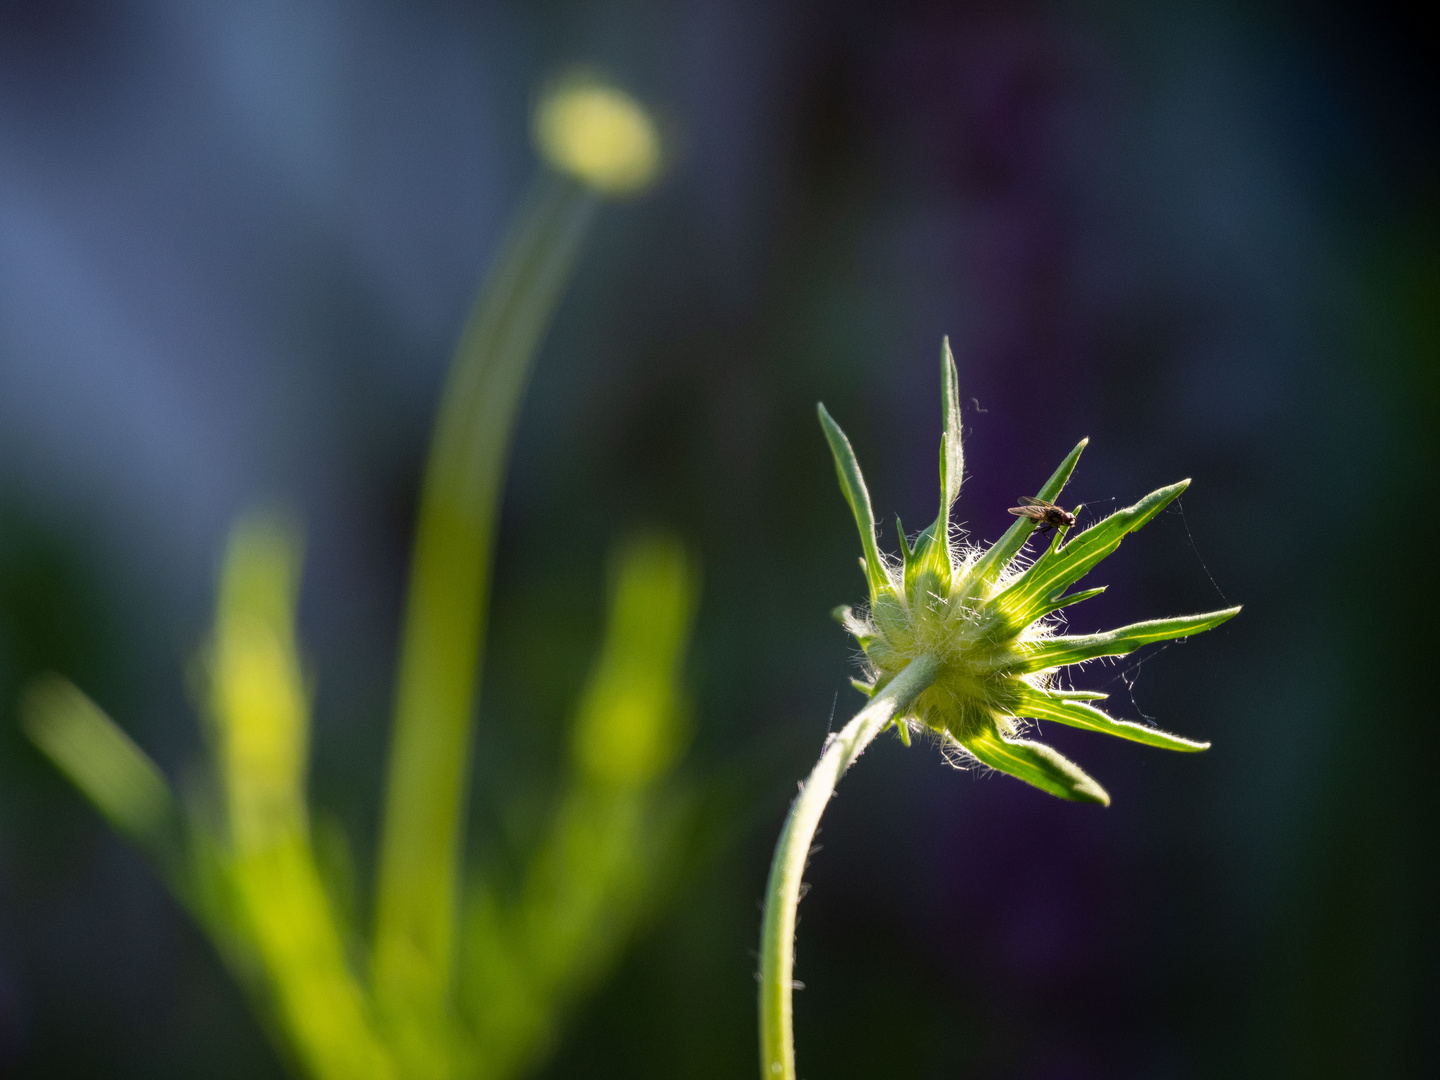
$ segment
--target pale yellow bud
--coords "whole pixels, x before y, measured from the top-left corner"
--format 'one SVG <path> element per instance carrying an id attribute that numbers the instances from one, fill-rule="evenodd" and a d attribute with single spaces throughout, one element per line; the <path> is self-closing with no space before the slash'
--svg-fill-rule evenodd
<path id="1" fill-rule="evenodd" d="M 569 174 L 606 195 L 617 197 L 638 193 L 654 182 L 662 166 L 661 140 L 656 125 L 639 102 L 624 92 L 593 77 L 576 77 L 558 83 L 543 96 L 535 115 L 535 138 L 541 154 L 552 167 Z"/>

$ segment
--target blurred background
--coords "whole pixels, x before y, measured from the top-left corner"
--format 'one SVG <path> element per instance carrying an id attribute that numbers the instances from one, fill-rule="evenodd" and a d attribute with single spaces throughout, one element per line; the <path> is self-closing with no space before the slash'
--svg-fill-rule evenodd
<path id="1" fill-rule="evenodd" d="M 732 1077 L 752 1074 L 759 905 L 769 853 L 795 783 L 862 698 L 848 687 L 852 647 L 827 612 L 864 594 L 856 538 L 813 412 L 821 398 L 853 439 L 881 519 L 919 528 L 935 514 L 940 335 L 956 345 L 968 446 L 958 519 L 988 542 L 1081 435 L 1093 438 L 1070 490 L 1093 517 L 1185 475 L 1193 488 L 1096 573 L 1111 590 L 1071 616 L 1085 630 L 1244 602 L 1245 614 L 1218 630 L 1076 679 L 1111 691 L 1115 712 L 1216 744 L 1184 758 L 1062 729 L 1045 733 L 1112 792 L 1108 811 L 1063 804 L 1010 779 L 949 769 L 932 748 L 884 738 L 843 784 L 824 824 L 798 937 L 797 1045 L 804 1076 L 1022 1077 L 1413 1076 L 1440 1051 L 1434 780 L 1438 735 L 1420 648 L 1436 586 L 1431 522 L 1440 336 L 1440 165 L 1435 37 L 1384 5 L 1324 4 L 613 2 L 6 0 L 0 3 L 0 1073 L 12 1076 L 272 1077 L 284 1069 L 211 949 L 140 861 L 16 731 L 18 688 L 44 669 L 70 674 L 180 782 L 201 749 L 187 672 L 211 616 L 218 558 L 231 520 L 254 505 L 288 506 L 307 528 L 301 631 L 317 683 L 313 802 L 373 851 L 406 560 L 429 422 L 463 314 L 536 165 L 526 128 L 534 88 L 567 63 L 595 63 L 663 111 L 676 142 L 673 172 L 652 196 L 604 210 L 527 394 L 507 489 L 475 767 L 471 852 L 525 834 L 553 779 L 558 739 L 599 637 L 607 552 L 629 530 L 674 528 L 701 558 L 706 583 L 689 670 L 696 735 L 685 769 L 710 795 L 683 882 L 575 1019 L 543 1077 Z"/>

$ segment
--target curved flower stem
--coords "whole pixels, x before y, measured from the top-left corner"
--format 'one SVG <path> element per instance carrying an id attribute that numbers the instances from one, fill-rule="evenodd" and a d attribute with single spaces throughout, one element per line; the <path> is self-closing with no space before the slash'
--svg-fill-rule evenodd
<path id="1" fill-rule="evenodd" d="M 453 940 L 473 713 L 487 620 L 494 541 L 510 444 L 530 371 L 578 256 L 599 197 L 571 178 L 543 173 L 516 220 L 476 302 L 457 349 L 441 401 L 423 486 L 403 632 L 378 866 L 372 984 L 383 1016 L 423 1057 L 436 1040 L 421 1018 L 445 1016 L 453 975 Z"/>
<path id="2" fill-rule="evenodd" d="M 934 681 L 940 665 L 936 659 L 923 655 L 910 663 L 863 709 L 831 739 L 791 807 L 775 849 L 768 880 L 762 930 L 759 1010 L 762 1080 L 795 1080 L 792 997 L 794 935 L 803 874 L 818 823 L 839 779 L 867 746 Z"/>

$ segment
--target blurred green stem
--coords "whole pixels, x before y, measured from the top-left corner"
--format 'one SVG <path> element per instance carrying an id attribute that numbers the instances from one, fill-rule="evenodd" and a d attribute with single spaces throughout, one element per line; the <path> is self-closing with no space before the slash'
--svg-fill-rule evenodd
<path id="1" fill-rule="evenodd" d="M 493 546 L 508 450 L 522 394 L 537 351 L 575 263 L 598 196 L 569 178 L 547 173 L 532 192 L 476 302 L 458 346 L 443 397 L 424 482 L 403 634 L 379 866 L 373 971 L 377 1002 L 391 1022 L 407 1029 L 417 1017 L 443 1015 L 451 980 L 452 944 L 470 736 L 490 587 Z"/>
<path id="2" fill-rule="evenodd" d="M 310 714 L 295 625 L 301 559 L 298 536 L 281 521 L 259 517 L 241 523 L 232 533 L 224 565 L 209 663 L 213 725 L 225 813 L 224 862 L 232 913 L 265 972 L 277 1018 L 307 1072 L 320 1080 L 396 1080 L 397 1072 L 387 1047 L 375 1028 L 364 990 L 349 966 L 345 945 L 314 859 L 305 786 L 309 752 Z"/>
<path id="3" fill-rule="evenodd" d="M 768 880 L 762 929 L 759 1013 L 761 1050 L 761 1075 L 764 1080 L 795 1080 L 793 1025 L 793 950 L 797 909 L 801 893 L 802 878 L 818 824 L 839 779 L 870 743 L 932 683 L 939 669 L 938 660 L 923 655 L 910 663 L 829 742 L 791 807 L 775 849 Z"/>
<path id="4" fill-rule="evenodd" d="M 567 1014 L 613 961 L 620 946 L 672 883 L 691 800 L 673 772 L 690 738 L 682 676 L 685 650 L 700 591 L 698 569 L 675 538 L 654 534 L 624 543 L 612 564 L 611 598 L 604 642 L 580 698 L 572 731 L 570 767 L 551 826 L 529 860 L 521 879 L 512 884 L 493 872 L 479 876 L 469 895 L 465 960 L 459 973 L 460 1007 L 484 1056 L 483 1079 L 527 1076 L 555 1046 Z"/>

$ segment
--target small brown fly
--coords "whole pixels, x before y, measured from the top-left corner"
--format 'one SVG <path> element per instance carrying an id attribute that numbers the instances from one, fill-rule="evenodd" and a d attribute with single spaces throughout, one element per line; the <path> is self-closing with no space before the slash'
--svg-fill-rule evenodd
<path id="1" fill-rule="evenodd" d="M 1031 497 L 1022 496 L 1018 498 L 1022 506 L 1010 508 L 1008 512 L 1019 517 L 1024 517 L 1039 523 L 1042 535 L 1053 529 L 1072 527 L 1075 523 L 1075 515 L 1052 503 Z"/>

